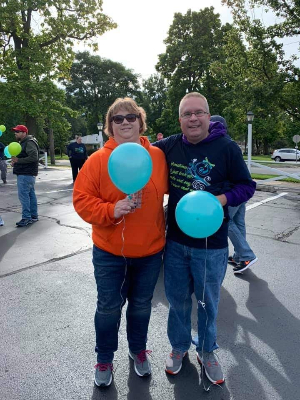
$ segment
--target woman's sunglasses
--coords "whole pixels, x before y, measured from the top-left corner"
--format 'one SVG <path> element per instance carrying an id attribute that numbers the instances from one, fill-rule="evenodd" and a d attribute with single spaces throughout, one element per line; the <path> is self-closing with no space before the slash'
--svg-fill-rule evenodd
<path id="1" fill-rule="evenodd" d="M 114 121 L 117 124 L 122 124 L 125 118 L 129 123 L 131 123 L 136 121 L 136 118 L 140 118 L 140 115 L 134 114 L 127 114 L 126 116 L 120 115 L 116 115 L 111 118 L 110 122 Z"/>

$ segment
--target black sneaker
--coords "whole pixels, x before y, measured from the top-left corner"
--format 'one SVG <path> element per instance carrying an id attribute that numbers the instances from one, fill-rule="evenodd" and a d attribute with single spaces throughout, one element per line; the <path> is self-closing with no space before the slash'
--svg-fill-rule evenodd
<path id="1" fill-rule="evenodd" d="M 230 265 L 237 266 L 238 264 L 238 262 L 231 256 L 228 257 L 228 262 Z"/>
<path id="2" fill-rule="evenodd" d="M 39 221 L 38 216 L 32 216 L 31 219 L 33 223 L 38 221 L 38 219 Z"/>
<path id="3" fill-rule="evenodd" d="M 20 221 L 15 224 L 19 227 L 24 227 L 28 225 L 32 224 L 32 220 L 30 219 L 21 219 Z"/>
<path id="4" fill-rule="evenodd" d="M 258 261 L 258 260 L 257 256 L 256 258 L 251 260 L 245 261 L 241 261 L 238 265 L 233 268 L 233 272 L 236 273 L 241 273 L 247 269 L 252 265 Z"/>
<path id="5" fill-rule="evenodd" d="M 111 363 L 99 363 L 95 365 L 95 380 L 94 378 L 95 384 L 99 387 L 106 387 L 110 385 L 112 381 L 113 364 Z"/>

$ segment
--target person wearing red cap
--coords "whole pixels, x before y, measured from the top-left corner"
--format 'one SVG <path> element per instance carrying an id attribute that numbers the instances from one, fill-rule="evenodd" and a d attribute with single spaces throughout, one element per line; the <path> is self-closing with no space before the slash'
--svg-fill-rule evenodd
<path id="1" fill-rule="evenodd" d="M 16 223 L 17 227 L 24 227 L 34 222 L 38 221 L 38 214 L 37 201 L 35 191 L 35 178 L 38 174 L 39 148 L 38 144 L 35 138 L 28 134 L 28 128 L 23 125 L 18 125 L 11 130 L 15 133 L 16 140 L 20 143 L 22 149 L 18 156 L 11 158 L 11 163 L 13 167 L 13 174 L 17 175 L 18 196 L 22 207 L 22 219 Z"/>

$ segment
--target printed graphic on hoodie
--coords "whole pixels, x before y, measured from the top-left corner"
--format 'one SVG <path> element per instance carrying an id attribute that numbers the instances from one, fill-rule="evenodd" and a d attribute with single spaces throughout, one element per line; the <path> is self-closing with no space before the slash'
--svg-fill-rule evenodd
<path id="1" fill-rule="evenodd" d="M 203 160 L 198 162 L 198 159 L 194 159 L 189 163 L 187 168 L 185 165 L 172 162 L 170 169 L 170 181 L 172 186 L 183 190 L 188 192 L 195 190 L 205 190 L 206 186 L 210 186 L 211 177 L 209 175 L 212 169 L 215 165 L 209 162 L 207 157 Z"/>

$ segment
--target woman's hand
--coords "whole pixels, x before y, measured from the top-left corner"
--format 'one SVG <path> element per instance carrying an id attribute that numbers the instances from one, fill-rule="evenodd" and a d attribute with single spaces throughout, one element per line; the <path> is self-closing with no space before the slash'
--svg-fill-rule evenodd
<path id="1" fill-rule="evenodd" d="M 129 197 L 126 197 L 126 198 L 117 202 L 114 209 L 114 218 L 117 219 L 129 213 L 134 209 L 136 208 L 136 205 L 133 200 L 129 199 Z"/>

